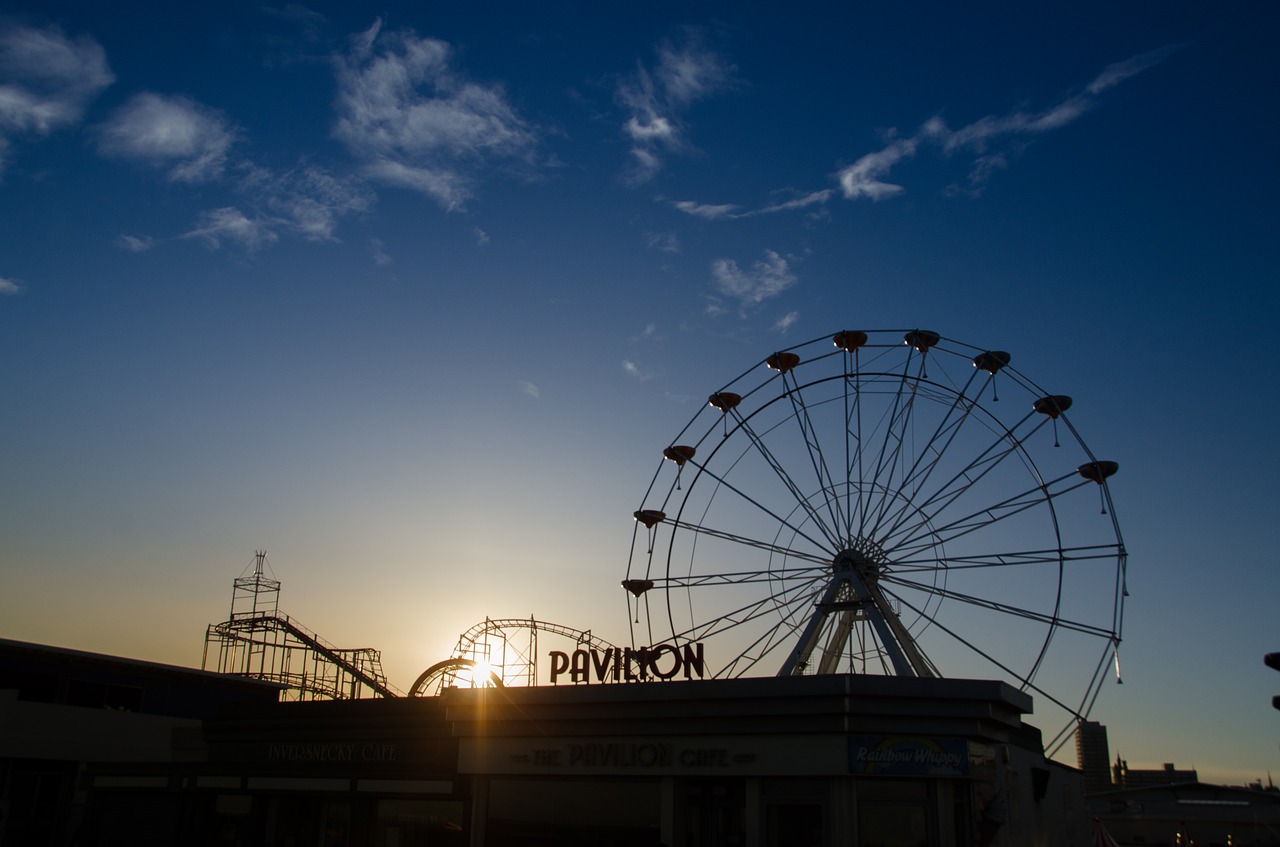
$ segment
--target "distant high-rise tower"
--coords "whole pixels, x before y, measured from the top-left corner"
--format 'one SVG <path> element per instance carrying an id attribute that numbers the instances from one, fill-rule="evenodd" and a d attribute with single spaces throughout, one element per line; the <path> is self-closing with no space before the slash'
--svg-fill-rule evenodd
<path id="1" fill-rule="evenodd" d="M 1109 748 L 1106 727 L 1096 721 L 1082 720 L 1077 725 L 1075 736 L 1078 766 L 1082 773 L 1085 794 L 1092 794 L 1113 789 L 1111 777 Z"/>

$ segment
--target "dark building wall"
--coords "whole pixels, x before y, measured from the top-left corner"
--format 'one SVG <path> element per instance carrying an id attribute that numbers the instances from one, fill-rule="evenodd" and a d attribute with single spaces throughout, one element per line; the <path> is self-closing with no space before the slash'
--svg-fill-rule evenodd
<path id="1" fill-rule="evenodd" d="M 1088 797 L 1088 805 L 1091 813 L 1099 819 L 1111 835 L 1122 844 L 1174 844 L 1211 846 L 1232 844 L 1238 847 L 1277 847 L 1280 843 L 1280 792 L 1250 790 L 1193 782 L 1131 789 L 1121 789 Z"/>
<path id="2" fill-rule="evenodd" d="M 279 699 L 280 686 L 254 680 L 175 666 L 128 659 L 88 652 L 0 639 L 0 690 L 14 690 L 19 701 L 57 704 L 92 709 L 109 709 L 172 717 L 199 718 L 212 717 L 223 704 L 248 702 L 271 703 Z"/>
<path id="3" fill-rule="evenodd" d="M 79 838 L 86 801 L 85 771 L 97 762 L 169 762 L 185 757 L 203 758 L 201 719 L 210 718 L 228 704 L 250 701 L 268 705 L 278 699 L 280 687 L 252 680 L 74 650 L 0 639 L 0 845 L 65 845 Z M 147 826 L 148 817 L 134 820 L 135 826 Z"/>

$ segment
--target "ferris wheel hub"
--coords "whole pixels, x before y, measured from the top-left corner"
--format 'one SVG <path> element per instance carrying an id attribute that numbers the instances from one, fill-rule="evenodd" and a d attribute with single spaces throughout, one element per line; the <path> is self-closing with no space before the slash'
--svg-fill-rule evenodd
<path id="1" fill-rule="evenodd" d="M 889 557 L 877 543 L 870 539 L 861 536 L 853 540 L 852 546 L 838 552 L 832 560 L 832 567 L 834 572 L 853 571 L 864 578 L 873 580 L 877 578 L 889 562 Z"/>

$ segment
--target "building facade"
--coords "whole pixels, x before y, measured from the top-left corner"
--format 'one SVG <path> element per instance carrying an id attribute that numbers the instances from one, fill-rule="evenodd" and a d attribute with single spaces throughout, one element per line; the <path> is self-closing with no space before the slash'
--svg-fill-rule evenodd
<path id="1" fill-rule="evenodd" d="M 439 697 L 230 706 L 203 726 L 204 747 L 180 763 L 102 765 L 90 773 L 92 795 L 87 824 L 96 845 L 194 843 L 237 845 L 558 845 L 679 845 L 864 845 L 868 847 L 969 847 L 980 844 L 1084 845 L 1090 836 L 1079 772 L 1045 760 L 1037 732 L 1021 722 L 1031 703 L 1027 696 L 997 681 L 830 676 L 449 690 Z"/>
<path id="2" fill-rule="evenodd" d="M 1126 761 L 1118 759 L 1113 768 L 1113 787 L 1117 789 L 1128 789 L 1199 782 L 1196 769 L 1177 769 L 1173 763 L 1164 763 L 1161 769 L 1131 769 Z"/>
<path id="3" fill-rule="evenodd" d="M 1083 720 L 1077 724 L 1075 738 L 1078 766 L 1083 775 L 1085 794 L 1092 794 L 1112 789 L 1111 764 L 1106 726 L 1095 721 Z"/>
<path id="4" fill-rule="evenodd" d="M 1280 792 L 1210 785 L 1196 781 L 1117 790 L 1090 796 L 1087 801 L 1092 813 L 1120 845 L 1177 845 L 1201 847 L 1280 847 Z"/>
<path id="5" fill-rule="evenodd" d="M 87 769 L 100 762 L 168 764 L 182 757 L 188 745 L 202 746 L 202 723 L 229 703 L 271 705 L 279 698 L 279 685 L 172 666 L 0 638 L 0 845 L 57 845 L 77 843 L 83 834 L 85 808 L 88 801 Z"/>

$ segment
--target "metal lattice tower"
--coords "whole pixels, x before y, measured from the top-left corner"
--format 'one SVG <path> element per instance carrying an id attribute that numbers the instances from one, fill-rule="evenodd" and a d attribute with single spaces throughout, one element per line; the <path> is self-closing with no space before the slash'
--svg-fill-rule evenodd
<path id="1" fill-rule="evenodd" d="M 371 696 L 390 697 L 400 696 L 389 685 L 381 667 L 380 651 L 369 648 L 337 648 L 279 610 L 280 581 L 267 575 L 267 551 L 256 551 L 252 572 L 234 579 L 230 616 L 227 621 L 207 626 L 202 669 L 276 682 L 286 686 L 283 698 L 287 700 L 352 699 Z"/>

